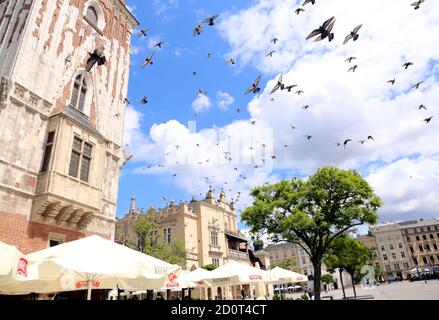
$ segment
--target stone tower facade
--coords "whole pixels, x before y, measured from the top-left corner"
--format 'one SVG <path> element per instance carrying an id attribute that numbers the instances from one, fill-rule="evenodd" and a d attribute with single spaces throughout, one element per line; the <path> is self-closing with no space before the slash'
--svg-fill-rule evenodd
<path id="1" fill-rule="evenodd" d="M 96 234 L 109 239 L 114 239 L 116 207 L 119 171 L 128 158 L 123 149 L 123 124 L 128 86 L 130 58 L 130 42 L 132 30 L 139 24 L 121 0 L 0 0 L 0 224 L 0 241 L 15 245 L 26 254 L 61 242 L 74 240 L 92 234 Z"/>

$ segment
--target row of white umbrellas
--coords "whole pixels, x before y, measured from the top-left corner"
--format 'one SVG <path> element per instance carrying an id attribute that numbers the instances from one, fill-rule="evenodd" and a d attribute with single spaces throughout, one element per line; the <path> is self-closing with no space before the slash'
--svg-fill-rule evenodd
<path id="1" fill-rule="evenodd" d="M 200 269 L 190 272 L 182 271 L 179 266 L 173 265 L 97 236 L 92 236 L 42 250 L 25 256 L 14 247 L 0 242 L 0 294 L 10 294 L 47 293 L 88 289 L 88 299 L 90 299 L 92 289 L 112 289 L 116 288 L 133 291 L 193 288 L 197 286 L 225 286 L 246 284 L 302 282 L 307 280 L 306 276 L 279 268 L 267 271 L 237 262 L 231 262 L 211 271 Z"/>

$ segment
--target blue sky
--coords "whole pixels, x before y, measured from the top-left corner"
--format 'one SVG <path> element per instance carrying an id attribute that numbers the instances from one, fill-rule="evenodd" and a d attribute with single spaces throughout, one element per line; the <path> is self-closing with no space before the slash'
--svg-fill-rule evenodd
<path id="1" fill-rule="evenodd" d="M 436 217 L 439 204 L 439 131 L 437 125 L 439 118 L 438 48 L 439 36 L 439 2 L 427 1 L 415 12 L 408 2 L 373 0 L 348 3 L 340 0 L 318 1 L 299 15 L 292 13 L 300 1 L 266 0 L 209 0 L 158 0 L 148 1 L 128 0 L 128 4 L 143 27 L 150 28 L 148 36 L 140 39 L 134 33 L 129 95 L 131 106 L 127 107 L 125 123 L 125 146 L 134 156 L 123 170 L 120 178 L 117 216 L 121 217 L 129 207 L 131 193 L 135 191 L 137 207 L 164 206 L 163 197 L 178 202 L 205 194 L 209 185 L 225 189 L 229 199 L 241 192 L 239 207 L 244 207 L 252 202 L 247 192 L 254 186 L 294 176 L 306 177 L 322 165 L 336 165 L 345 169 L 359 169 L 386 204 L 380 211 L 380 221 Z M 333 43 L 305 41 L 307 34 L 332 15 L 338 17 L 334 28 L 336 37 Z M 285 92 L 270 93 L 281 73 L 285 84 L 297 84 L 305 93 L 300 96 Z M 203 34 L 194 38 L 191 30 L 204 19 L 215 14 L 221 14 L 213 28 L 204 24 Z M 343 45 L 344 36 L 358 24 L 363 24 L 358 41 Z M 262 78 L 260 94 L 244 95 L 244 91 L 260 74 Z M 155 50 L 154 64 L 141 69 L 142 61 Z M 346 149 L 335 145 L 347 139 L 354 140 Z M 405 71 L 400 65 L 409 60 L 415 65 Z M 165 41 L 162 49 L 153 49 L 152 45 L 159 41 Z M 189 121 L 196 121 L 196 133 L 188 129 Z M 375 139 L 362 145 L 357 142 L 373 135 Z M 409 88 L 419 81 L 425 81 L 417 91 Z M 149 100 L 147 106 L 138 103 L 146 94 Z M 358 57 L 351 65 L 344 60 L 350 56 Z M 359 69 L 354 73 L 346 71 L 355 63 Z M 430 116 L 434 117 L 430 125 L 426 125 L 422 120 Z M 232 150 L 229 161 L 224 159 L 223 152 Z M 238 61 L 234 66 L 225 62 L 232 57 Z M 271 59 L 265 55 L 272 50 L 277 50 Z M 428 110 L 418 110 L 420 104 L 428 105 Z M 398 80 L 393 87 L 387 81 L 394 78 Z M 198 95 L 198 89 L 207 91 L 207 95 Z M 277 45 L 270 42 L 273 37 L 279 38 Z M 201 109 L 195 118 L 194 105 Z M 305 140 L 304 135 L 312 135 L 315 139 Z M 308 111 L 301 110 L 304 105 L 311 105 Z"/>
<path id="2" fill-rule="evenodd" d="M 173 5 L 166 1 L 138 1 L 132 0 L 127 3 L 133 10 L 136 17 L 141 23 L 140 28 L 150 28 L 149 37 L 139 39 L 136 33 L 132 39 L 132 47 L 139 48 L 140 54 L 133 55 L 130 78 L 129 95 L 130 101 L 134 108 L 145 115 L 141 125 L 142 131 L 148 132 L 153 124 L 174 119 L 185 125 L 190 121 L 196 120 L 198 130 L 215 126 L 221 127 L 238 118 L 246 119 L 250 117 L 245 107 L 251 97 L 243 95 L 248 83 L 252 83 L 260 73 L 251 66 L 238 70 L 225 63 L 227 53 L 231 48 L 215 29 L 206 26 L 202 36 L 194 37 L 191 32 L 201 20 L 227 10 L 232 11 L 249 6 L 252 1 L 187 1 Z M 160 206 L 164 204 L 162 197 L 165 196 L 176 201 L 189 200 L 191 196 L 185 191 L 159 176 L 141 176 L 129 173 L 132 169 L 137 168 L 140 164 L 131 162 L 126 167 L 120 179 L 117 216 L 121 217 L 129 208 L 131 193 L 134 190 L 138 207 L 146 208 L 153 205 Z M 221 112 L 216 105 L 211 111 L 195 117 L 191 106 L 199 88 L 214 93 L 221 91 L 228 92 L 236 99 L 229 112 Z M 146 56 L 155 50 L 154 65 L 143 70 L 139 68 Z M 152 49 L 148 47 L 151 39 L 165 41 L 163 49 Z M 148 95 L 149 103 L 145 106 L 139 103 L 143 95 Z M 207 58 L 208 52 L 212 52 L 212 58 Z M 241 108 L 241 112 L 237 113 L 235 108 Z M 167 6 L 161 12 L 162 5 Z M 193 76 L 194 70 L 198 75 Z"/>

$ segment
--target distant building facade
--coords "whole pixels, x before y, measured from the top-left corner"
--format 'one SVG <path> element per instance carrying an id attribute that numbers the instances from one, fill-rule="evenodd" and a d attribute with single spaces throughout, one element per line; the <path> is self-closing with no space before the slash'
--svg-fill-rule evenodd
<path id="1" fill-rule="evenodd" d="M 384 280 L 393 280 L 397 278 L 408 279 L 418 274 L 418 271 L 422 272 L 428 270 L 439 270 L 439 219 L 420 219 L 408 221 L 392 223 L 370 227 L 370 233 L 375 238 L 378 257 L 374 263 L 379 261 L 381 273 Z"/>
<path id="2" fill-rule="evenodd" d="M 216 201 L 213 189 L 209 189 L 204 200 L 198 201 L 194 199 L 187 203 L 176 204 L 172 202 L 164 208 L 159 210 L 159 222 L 163 232 L 163 236 L 168 242 L 177 241 L 183 243 L 186 253 L 186 269 L 191 270 L 211 264 L 218 267 L 230 261 L 236 261 L 253 265 L 259 264 L 261 268 L 265 268 L 267 263 L 265 259 L 254 255 L 245 236 L 238 231 L 236 210 L 234 201 L 228 202 L 223 190 Z M 122 242 L 128 237 L 135 236 L 132 230 L 136 217 L 134 198 L 132 198 L 130 211 L 121 219 L 117 223 L 117 232 L 116 237 L 117 241 Z"/>

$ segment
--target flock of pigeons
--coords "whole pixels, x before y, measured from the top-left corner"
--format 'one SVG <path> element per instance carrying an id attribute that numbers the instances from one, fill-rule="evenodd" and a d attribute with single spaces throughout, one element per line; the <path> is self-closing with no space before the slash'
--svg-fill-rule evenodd
<path id="1" fill-rule="evenodd" d="M 334 28 L 336 21 L 336 17 L 331 17 L 325 21 L 317 28 L 306 37 L 307 41 L 312 39 L 316 42 L 327 40 L 331 43 L 335 38 Z M 284 91 L 298 95 L 306 94 L 297 84 L 284 84 L 282 73 L 269 94 L 272 95 L 278 91 Z M 202 23 L 196 25 L 192 32 L 194 37 L 200 36 L 204 30 L 204 25 L 213 26 L 220 15 L 215 15 L 202 21 Z M 345 45 L 350 41 L 357 42 L 360 37 L 360 31 L 363 25 L 359 24 L 350 31 L 345 37 L 343 43 Z M 256 94 L 261 92 L 260 84 L 261 80 L 260 75 L 247 89 L 244 93 L 247 95 L 251 93 Z M 142 69 L 149 65 L 153 65 L 155 51 L 148 55 L 141 66 Z M 315 5 L 317 0 L 305 0 L 300 8 L 295 9 L 295 13 L 298 14 L 305 11 L 305 6 L 309 4 Z M 334 143 L 339 147 L 345 148 L 354 140 L 350 138 L 343 141 Z M 180 145 L 174 145 L 175 149 L 166 153 L 168 157 L 175 155 L 183 149 Z M 232 168 L 240 180 L 247 180 L 246 175 L 239 171 L 238 167 Z M 370 135 L 366 138 L 357 141 L 363 146 L 366 142 L 375 142 L 374 136 Z M 262 153 L 263 157 L 258 164 L 254 165 L 253 169 L 261 168 L 267 160 L 263 151 Z M 232 164 L 232 154 L 228 151 L 223 151 L 224 159 Z M 426 0 L 419 0 L 411 4 L 415 10 L 419 9 L 421 5 Z M 139 38 L 147 36 L 150 29 L 146 28 L 137 33 Z M 209 184 L 215 184 L 216 176 L 204 177 Z M 407 61 L 401 67 L 405 70 L 414 65 L 412 61 Z M 356 72 L 359 67 L 357 63 L 348 68 L 348 72 Z M 150 164 L 143 168 L 145 170 L 156 166 L 162 168 L 166 166 L 164 164 L 154 165 Z M 357 58 L 352 56 L 344 60 L 351 65 Z M 165 41 L 160 41 L 154 45 L 154 48 L 161 49 Z M 416 90 L 423 84 L 423 80 L 410 87 Z M 255 143 L 264 151 L 268 145 L 260 142 Z M 141 104 L 147 104 L 149 99 L 145 95 L 140 101 Z M 432 120 L 433 115 L 422 120 L 428 125 Z M 277 52 L 273 50 L 267 53 L 266 58 L 272 57 Z M 211 163 L 211 159 L 207 159 L 198 163 L 200 165 Z M 231 64 L 236 64 L 236 59 L 231 58 L 225 62 Z M 396 77 L 386 82 L 393 86 L 396 82 Z M 275 45 L 280 41 L 275 37 L 269 41 Z M 419 105 L 418 110 L 427 110 L 426 105 Z M 311 135 L 305 135 L 305 140 L 311 140 L 315 138 Z M 274 161 L 276 158 L 275 154 L 267 157 Z M 201 94 L 207 95 L 207 93 L 201 89 L 197 91 Z M 306 111 L 311 107 L 307 105 L 301 108 Z M 255 146 L 248 147 L 252 152 L 256 150 Z M 289 126 L 293 131 L 296 130 L 296 125 Z M 225 188 L 228 183 L 224 182 L 220 187 Z M 239 199 L 241 192 L 238 192 L 235 201 Z M 256 125 L 256 121 L 250 120 L 251 125 Z M 211 57 L 212 53 L 208 51 L 207 58 Z M 217 147 L 222 148 L 221 143 L 217 143 Z M 235 111 L 239 113 L 242 109 L 238 108 Z M 177 160 L 174 165 L 181 165 Z M 193 147 L 200 148 L 198 143 Z M 288 148 L 288 144 L 283 147 Z M 127 98 L 126 103 L 130 102 Z M 176 172 L 173 177 L 178 175 Z M 230 193 L 233 190 L 229 188 Z M 196 75 L 195 71 L 192 75 Z M 268 180 L 265 184 L 269 184 Z"/>

